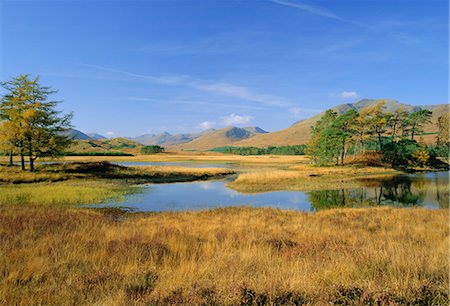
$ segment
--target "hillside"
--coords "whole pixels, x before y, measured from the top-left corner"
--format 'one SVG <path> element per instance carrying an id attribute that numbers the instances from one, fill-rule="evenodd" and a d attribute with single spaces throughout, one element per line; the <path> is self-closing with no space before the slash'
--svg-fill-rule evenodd
<path id="1" fill-rule="evenodd" d="M 94 140 L 103 140 L 108 139 L 102 135 L 101 135 L 97 133 L 89 133 L 85 135 L 89 136 L 88 137 Z"/>
<path id="2" fill-rule="evenodd" d="M 90 138 L 88 135 L 78 130 L 71 128 L 65 132 L 64 131 L 64 135 L 65 135 L 74 140 L 89 140 Z"/>
<path id="3" fill-rule="evenodd" d="M 233 146 L 252 146 L 256 147 L 279 146 L 306 144 L 310 138 L 310 132 L 311 126 L 317 122 L 324 113 L 319 114 L 304 120 L 298 121 L 288 128 L 274 132 L 260 135 L 234 143 Z M 437 118 L 449 110 L 449 104 L 414 106 L 403 104 L 394 100 L 386 100 L 385 109 L 387 111 L 393 111 L 401 107 L 410 112 L 422 109 L 427 109 L 433 112 L 431 124 L 425 126 L 425 132 L 437 132 Z M 374 104 L 380 100 L 369 99 L 365 99 L 351 104 L 346 104 L 338 105 L 332 109 L 341 114 L 351 109 L 359 111 Z M 435 141 L 435 135 L 426 135 L 422 138 L 428 143 Z"/>
<path id="4" fill-rule="evenodd" d="M 135 141 L 144 145 L 153 145 L 170 146 L 178 144 L 185 143 L 189 142 L 201 136 L 210 132 L 215 131 L 214 129 L 210 129 L 198 133 L 194 133 L 178 134 L 173 135 L 167 132 L 156 134 L 146 134 L 136 137 L 128 137 L 128 139 Z"/>
<path id="5" fill-rule="evenodd" d="M 199 137 L 189 142 L 182 144 L 175 145 L 168 148 L 175 150 L 206 150 L 210 149 L 224 146 L 231 145 L 244 139 L 250 138 L 256 135 L 261 135 L 268 132 L 263 130 L 258 127 L 253 127 L 241 128 L 230 126 L 217 130 L 213 130 L 203 134 Z"/>
<path id="6" fill-rule="evenodd" d="M 111 139 L 107 139 L 97 140 L 92 139 L 84 140 L 75 140 L 71 147 L 66 151 L 71 152 L 117 152 L 117 151 L 135 154 L 139 152 L 142 145 L 138 143 L 125 138 L 115 138 Z"/>

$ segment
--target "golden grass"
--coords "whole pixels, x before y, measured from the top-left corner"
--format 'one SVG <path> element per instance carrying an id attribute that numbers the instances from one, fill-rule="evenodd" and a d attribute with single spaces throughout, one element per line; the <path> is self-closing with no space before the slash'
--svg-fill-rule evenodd
<path id="1" fill-rule="evenodd" d="M 182 161 L 191 162 L 227 163 L 252 163 L 256 164 L 267 163 L 288 164 L 292 164 L 310 162 L 307 156 L 291 156 L 271 155 L 249 156 L 244 156 L 211 152 L 186 152 L 180 153 L 172 152 L 170 153 L 163 153 L 151 155 L 123 156 L 68 156 L 61 159 L 59 161 L 91 162 L 107 161 L 128 162 L 178 162 Z M 0 157 L 0 160 L 6 161 L 6 157 Z"/>
<path id="2" fill-rule="evenodd" d="M 112 201 L 118 201 L 123 200 L 125 195 L 135 190 L 129 187 L 116 184 L 94 181 L 82 180 L 69 182 L 24 184 L 14 186 L 8 185 L 0 186 L 0 205 L 7 204 L 19 204 L 23 205 L 27 204 L 42 205 L 61 205 L 84 204 L 94 204 Z"/>
<path id="3" fill-rule="evenodd" d="M 145 167 L 127 167 L 115 165 L 108 162 L 71 162 L 62 164 L 38 165 L 33 173 L 22 171 L 17 167 L 12 167 L 0 166 L 0 183 L 11 183 L 15 184 L 22 183 L 51 182 L 78 179 L 87 179 L 120 180 L 127 183 L 151 183 L 174 182 L 180 182 L 224 177 L 235 172 L 233 170 L 222 168 L 200 168 L 178 167 L 165 166 Z"/>
<path id="4" fill-rule="evenodd" d="M 305 164 L 300 165 L 291 166 L 286 170 L 264 171 L 244 173 L 239 175 L 237 179 L 227 184 L 228 187 L 243 192 L 258 192 L 272 190 L 293 190 L 306 191 L 330 189 L 344 189 L 360 187 L 359 179 L 393 175 L 402 173 L 395 170 L 387 168 L 371 167 L 316 167 Z"/>
<path id="5" fill-rule="evenodd" d="M 358 305 L 362 304 L 391 305 L 399 304 L 422 305 L 447 305 L 449 280 L 448 245 L 448 214 L 446 210 L 398 209 L 388 208 L 327 210 L 313 214 L 271 209 L 231 208 L 197 212 L 167 213 L 131 215 L 112 211 L 33 206 L 7 205 L 0 208 L 0 305 L 65 305 L 69 304 L 126 305 L 182 304 L 191 305 L 254 305 L 335 304 Z"/>

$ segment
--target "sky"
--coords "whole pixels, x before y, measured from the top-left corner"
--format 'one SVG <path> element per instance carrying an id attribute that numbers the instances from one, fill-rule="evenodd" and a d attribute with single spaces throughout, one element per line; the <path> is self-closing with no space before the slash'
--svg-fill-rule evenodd
<path id="1" fill-rule="evenodd" d="M 171 133 L 186 133 L 227 126 L 258 126 L 269 131 L 278 130 L 339 104 L 351 103 L 364 98 L 387 98 L 414 105 L 448 103 L 448 73 L 449 9 L 447 0 L 316 0 L 110 0 L 0 1 L 1 35 L 1 55 L 0 77 L 2 81 L 26 73 L 41 76 L 41 83 L 59 90 L 53 99 L 62 100 L 61 109 L 74 112 L 73 125 L 79 130 L 99 133 L 109 137 L 130 136 L 167 131 Z"/>

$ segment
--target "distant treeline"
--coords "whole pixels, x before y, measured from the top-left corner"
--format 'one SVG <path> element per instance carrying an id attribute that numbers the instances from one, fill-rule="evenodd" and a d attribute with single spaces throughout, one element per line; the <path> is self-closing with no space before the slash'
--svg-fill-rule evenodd
<path id="1" fill-rule="evenodd" d="M 134 156 L 133 154 L 122 152 L 68 152 L 63 155 L 67 156 Z"/>
<path id="2" fill-rule="evenodd" d="M 212 149 L 211 151 L 223 153 L 242 155 L 304 155 L 305 153 L 306 145 L 296 145 L 294 146 L 270 146 L 265 148 L 249 147 L 240 147 L 226 146 Z"/>
<path id="3" fill-rule="evenodd" d="M 160 153 L 164 152 L 164 148 L 160 146 L 156 145 L 149 145 L 147 146 L 143 146 L 140 151 L 142 155 L 143 154 L 153 154 Z"/>

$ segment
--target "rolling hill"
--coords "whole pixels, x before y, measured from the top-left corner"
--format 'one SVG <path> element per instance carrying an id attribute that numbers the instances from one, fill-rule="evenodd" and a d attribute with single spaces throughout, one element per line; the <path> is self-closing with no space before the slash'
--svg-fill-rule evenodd
<path id="1" fill-rule="evenodd" d="M 142 144 L 135 142 L 125 138 L 114 138 L 112 139 L 106 139 L 96 140 L 92 139 L 82 140 L 76 140 L 72 145 L 67 151 L 70 152 L 78 152 L 76 153 L 85 152 L 117 152 L 117 151 L 129 153 L 139 153 Z"/>
<path id="2" fill-rule="evenodd" d="M 310 132 L 311 126 L 317 122 L 324 113 L 323 112 L 307 119 L 299 121 L 285 129 L 265 134 L 259 135 L 233 143 L 234 146 L 238 146 L 247 147 L 252 146 L 257 147 L 280 146 L 306 144 L 310 138 Z M 433 112 L 432 119 L 432 123 L 424 127 L 425 132 L 437 132 L 437 125 L 436 127 L 437 118 L 449 110 L 449 104 L 443 104 L 435 105 L 413 106 L 404 104 L 394 100 L 385 100 L 385 111 L 393 111 L 401 107 L 410 112 L 422 109 L 426 109 Z M 339 105 L 333 108 L 339 115 L 351 109 L 354 109 L 360 111 L 365 108 L 373 105 L 380 100 L 370 99 L 366 99 L 350 104 L 345 104 Z M 432 143 L 435 139 L 435 135 L 426 135 L 423 137 L 426 143 Z"/>
<path id="3" fill-rule="evenodd" d="M 172 146 L 169 146 L 169 149 L 176 150 L 207 150 L 219 147 L 231 145 L 244 139 L 250 138 L 256 135 L 262 135 L 268 133 L 262 129 L 258 127 L 250 127 L 242 128 L 230 126 L 217 130 L 213 130 L 203 134 L 199 137 L 189 142 Z"/>
<path id="4" fill-rule="evenodd" d="M 144 145 L 151 145 L 172 146 L 178 144 L 185 143 L 189 142 L 201 136 L 210 132 L 215 131 L 214 129 L 209 129 L 198 133 L 194 133 L 178 134 L 173 135 L 167 132 L 165 132 L 158 134 L 146 134 L 136 137 L 128 137 L 128 139 L 135 141 Z"/>

